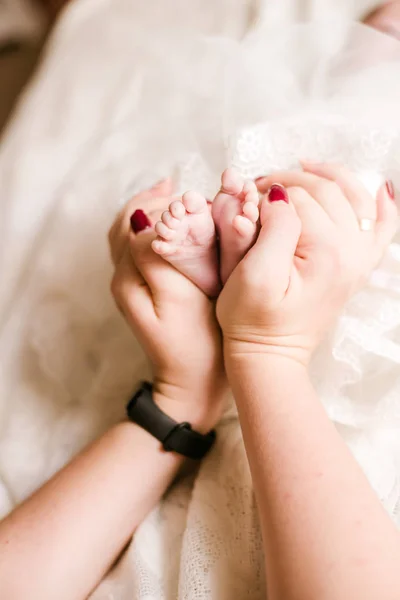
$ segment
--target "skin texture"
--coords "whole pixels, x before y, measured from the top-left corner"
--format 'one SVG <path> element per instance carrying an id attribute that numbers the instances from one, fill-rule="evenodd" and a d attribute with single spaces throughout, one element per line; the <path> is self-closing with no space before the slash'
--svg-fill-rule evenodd
<path id="1" fill-rule="evenodd" d="M 115 561 L 140 523 L 165 492 L 185 463 L 181 456 L 163 451 L 159 442 L 132 423 L 121 423 L 113 428 L 76 458 L 33 496 L 0 523 L 0 597 L 15 600 L 38 598 L 42 600 L 84 600 Z M 154 376 L 155 402 L 177 422 L 189 421 L 197 431 L 205 433 L 212 429 L 220 418 L 227 387 L 223 365 L 220 332 L 216 321 L 214 306 L 198 288 L 151 251 L 151 241 L 156 235 L 149 230 L 135 236 L 130 232 L 129 223 L 131 214 L 145 203 L 157 219 L 171 192 L 171 182 L 167 181 L 132 200 L 117 218 L 110 232 L 110 247 L 115 268 L 112 289 L 118 305 L 144 346 L 153 367 Z M 170 290 L 174 288 L 180 291 L 174 296 Z"/>
<path id="2" fill-rule="evenodd" d="M 208 296 L 216 297 L 236 266 L 254 243 L 257 235 L 259 214 L 258 208 L 259 200 L 257 189 L 254 181 L 245 181 L 243 177 L 233 169 L 226 169 L 221 178 L 221 187 L 210 207 L 204 197 L 196 192 L 188 192 L 180 199 L 171 202 L 168 210 L 163 213 L 161 219 L 154 227 L 158 237 L 152 244 L 152 249 L 192 281 Z"/>
<path id="3" fill-rule="evenodd" d="M 307 370 L 307 364 L 320 339 L 349 296 L 355 291 L 381 256 L 397 226 L 397 210 L 384 185 L 379 192 L 377 200 L 368 194 L 351 174 L 339 166 L 304 165 L 308 172 L 276 174 L 259 182 L 260 191 L 267 191 L 273 181 L 287 186 L 291 203 L 263 201 L 261 208 L 261 231 L 256 243 L 229 279 L 218 301 L 217 312 L 223 332 L 226 370 L 236 401 L 254 485 L 264 539 L 268 594 L 270 600 L 350 600 L 355 598 L 394 600 L 400 596 L 400 538 L 396 528 L 382 507 L 358 465 L 327 416 L 312 387 Z M 377 219 L 376 231 L 360 233 L 358 219 L 366 216 Z"/>
<path id="4" fill-rule="evenodd" d="M 304 173 L 281 173 L 257 182 L 262 195 L 260 233 L 257 241 L 231 274 L 217 302 L 217 316 L 222 329 L 226 371 L 237 403 L 263 531 L 269 597 L 273 600 L 377 600 L 397 600 L 400 596 L 399 535 L 324 411 L 309 381 L 307 363 L 319 340 L 350 295 L 358 288 L 382 254 L 395 230 L 398 212 L 384 185 L 373 199 L 351 173 L 338 166 L 307 165 Z M 116 559 L 144 517 L 163 494 L 183 465 L 183 458 L 163 452 L 156 440 L 131 423 L 121 423 L 99 439 L 0 524 L 0 596 L 13 599 L 84 600 Z M 152 224 L 157 220 L 173 192 L 168 180 L 133 199 L 119 215 L 110 231 L 110 247 L 115 270 L 112 287 L 116 303 L 144 347 L 153 367 L 156 404 L 178 421 L 189 421 L 202 433 L 214 427 L 220 417 L 227 386 L 223 365 L 221 339 L 213 304 L 201 290 L 150 249 L 156 234 L 151 228 L 135 235 L 130 230 L 130 215 L 146 206 Z M 268 192 L 273 182 L 286 186 L 290 202 L 268 202 Z M 377 220 L 374 232 L 360 233 L 358 219 L 368 216 Z"/>

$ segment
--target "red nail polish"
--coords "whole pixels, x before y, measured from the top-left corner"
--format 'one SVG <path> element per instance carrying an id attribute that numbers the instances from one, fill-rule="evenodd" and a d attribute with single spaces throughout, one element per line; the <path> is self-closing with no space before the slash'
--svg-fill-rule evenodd
<path id="1" fill-rule="evenodd" d="M 149 219 L 143 210 L 137 209 L 133 214 L 130 219 L 131 227 L 134 233 L 136 234 L 146 229 L 151 227 L 151 223 Z"/>
<path id="2" fill-rule="evenodd" d="M 386 181 L 386 188 L 389 195 L 392 200 L 395 200 L 395 190 L 393 182 L 391 180 L 387 180 L 389 181 Z"/>
<path id="3" fill-rule="evenodd" d="M 284 186 L 283 186 L 279 184 L 276 184 L 272 185 L 268 193 L 268 198 L 270 203 L 271 202 L 284 201 L 284 202 L 289 203 L 289 197 L 287 191 Z"/>

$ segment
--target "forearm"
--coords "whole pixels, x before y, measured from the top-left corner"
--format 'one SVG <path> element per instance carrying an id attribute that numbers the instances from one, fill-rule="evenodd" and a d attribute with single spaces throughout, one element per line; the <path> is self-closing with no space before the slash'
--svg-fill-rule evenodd
<path id="1" fill-rule="evenodd" d="M 227 351 L 226 362 L 228 376 L 236 399 L 247 452 L 251 468 L 263 531 L 270 600 L 352 600 L 357 597 L 366 600 L 394 600 L 400 597 L 400 577 L 398 567 L 400 563 L 399 534 L 379 502 L 358 465 L 328 418 L 311 385 L 306 370 L 300 365 L 282 357 L 253 356 L 232 358 Z"/>
<path id="2" fill-rule="evenodd" d="M 83 600 L 98 583 L 126 545 L 136 528 L 170 485 L 183 463 L 183 458 L 173 453 L 164 452 L 158 441 L 132 423 L 120 423 L 87 449 L 0 524 L 0 597 L 18 600 L 34 597 L 43 600 Z M 185 417 L 183 408 L 182 414 L 170 414 L 178 420 Z M 198 428 L 202 421 L 199 416 Z"/>

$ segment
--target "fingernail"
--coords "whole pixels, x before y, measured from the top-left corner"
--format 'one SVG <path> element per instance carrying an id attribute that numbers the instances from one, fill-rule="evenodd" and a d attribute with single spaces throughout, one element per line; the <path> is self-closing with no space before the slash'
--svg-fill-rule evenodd
<path id="1" fill-rule="evenodd" d="M 136 234 L 146 229 L 151 227 L 151 223 L 149 219 L 143 210 L 137 209 L 133 214 L 130 219 L 131 227 L 134 233 Z"/>
<path id="2" fill-rule="evenodd" d="M 389 195 L 392 200 L 395 200 L 395 190 L 393 182 L 391 180 L 387 180 L 386 183 L 386 188 Z"/>
<path id="3" fill-rule="evenodd" d="M 284 202 L 289 203 L 289 197 L 287 191 L 284 186 L 283 186 L 279 184 L 276 184 L 272 185 L 268 193 L 268 198 L 270 203 L 271 202 L 284 201 Z"/>

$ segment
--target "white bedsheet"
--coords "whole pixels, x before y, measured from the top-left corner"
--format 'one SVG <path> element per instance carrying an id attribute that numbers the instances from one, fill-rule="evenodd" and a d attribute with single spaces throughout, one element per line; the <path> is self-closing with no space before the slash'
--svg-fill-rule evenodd
<path id="1" fill-rule="evenodd" d="M 105 235 L 110 222 L 126 194 L 165 175 L 185 148 L 186 139 L 179 139 L 173 152 L 166 146 L 143 148 L 143 163 L 130 164 L 129 158 L 145 127 L 154 127 L 140 92 L 146 89 L 148 103 L 164 89 L 162 81 L 152 83 L 145 76 L 152 63 L 150 42 L 178 19 L 183 35 L 190 37 L 192 32 L 240 38 L 259 21 L 283 23 L 300 18 L 327 16 L 341 18 L 358 17 L 377 3 L 342 0 L 299 2 L 292 1 L 192 0 L 155 0 L 146 3 L 123 0 L 80 0 L 69 7 L 55 32 L 38 73 L 24 97 L 4 137 L 0 151 L 0 269 L 2 282 L 0 293 L 0 513 L 5 514 L 67 461 L 78 449 L 118 419 L 135 381 L 147 373 L 143 358 L 112 303 L 106 286 L 111 274 Z M 180 537 L 187 514 L 175 510 L 189 500 L 191 485 L 185 481 L 176 498 L 153 514 L 136 542 L 149 549 L 147 555 L 131 554 L 94 595 L 95 599 L 177 598 L 177 580 L 180 587 L 179 598 L 212 598 L 203 588 L 202 595 L 196 596 L 188 573 L 179 575 L 179 556 L 171 556 L 172 563 L 162 568 L 164 579 L 153 568 L 154 581 L 143 591 L 132 574 L 149 573 L 147 562 L 160 566 L 164 559 L 160 539 L 148 534 L 162 523 Z M 241 439 L 229 418 L 222 427 L 217 452 L 221 461 L 237 446 L 242 457 Z M 215 599 L 248 597 L 229 583 L 230 561 L 225 557 L 219 573 L 225 589 L 216 593 Z M 168 110 L 156 103 L 160 111 L 158 122 L 166 127 L 166 139 L 172 139 L 174 131 L 168 130 Z M 262 573 L 257 567 L 257 589 L 251 597 L 262 597 Z M 210 483 L 218 474 L 205 465 L 201 476 Z M 258 547 L 260 540 L 238 540 L 246 547 Z M 222 536 L 226 524 L 213 524 Z M 251 509 L 253 501 L 251 496 L 242 499 Z M 215 66 L 215 85 L 218 89 L 218 65 Z M 249 564 L 242 567 L 247 574 L 255 566 Z M 199 515 L 189 514 L 188 520 L 195 521 Z M 186 553 L 190 547 L 190 539 L 186 538 Z"/>

